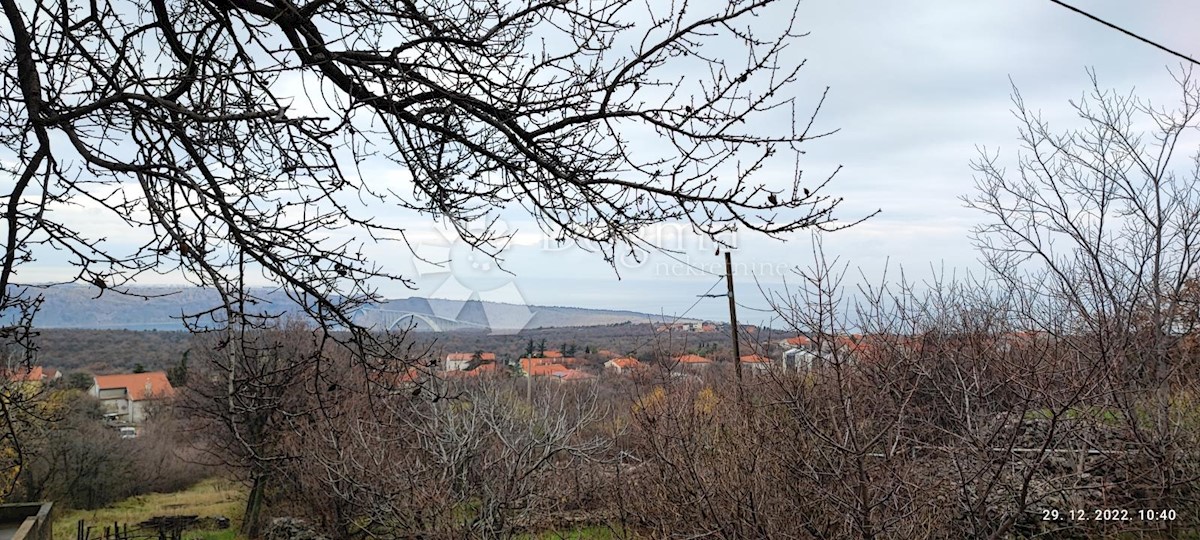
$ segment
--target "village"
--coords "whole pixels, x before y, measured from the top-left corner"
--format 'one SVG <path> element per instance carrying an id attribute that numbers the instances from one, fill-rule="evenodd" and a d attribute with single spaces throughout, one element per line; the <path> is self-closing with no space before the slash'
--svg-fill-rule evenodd
<path id="1" fill-rule="evenodd" d="M 630 377 L 666 373 L 673 377 L 697 377 L 704 373 L 732 367 L 729 352 L 709 345 L 670 356 L 656 352 L 623 354 L 606 348 L 588 346 L 584 348 L 566 345 L 565 350 L 545 348 L 545 338 L 539 344 L 530 339 L 522 355 L 506 354 L 483 350 L 447 352 L 434 362 L 420 361 L 422 368 L 410 367 L 403 378 L 405 385 L 417 384 L 426 379 L 467 380 L 486 378 L 528 378 L 564 383 L 595 383 L 606 377 Z M 63 371 L 47 365 L 36 365 L 30 368 L 17 367 L 6 370 L 9 382 L 31 385 L 71 386 L 84 391 L 100 403 L 106 424 L 120 433 L 123 438 L 133 438 L 158 407 L 168 406 L 187 377 L 177 368 L 147 370 L 139 364 L 133 371 L 99 374 L 77 371 L 64 375 Z M 750 375 L 764 374 L 772 370 L 811 370 L 819 355 L 811 340 L 803 335 L 761 342 L 755 346 L 747 343 L 746 347 L 757 351 L 740 355 L 741 368 Z M 715 337 L 718 332 L 729 333 L 728 324 L 698 321 L 656 326 L 654 332 L 666 335 L 674 333 L 700 333 Z M 839 341 L 844 351 L 851 351 L 856 338 L 848 337 Z M 752 336 L 760 330 L 754 326 L 743 326 L 742 332 Z"/>
<path id="2" fill-rule="evenodd" d="M 852 363 L 902 351 L 916 351 L 928 344 L 921 337 L 879 336 L 856 334 L 817 336 L 796 335 L 755 342 L 746 338 L 760 331 L 758 327 L 744 325 L 742 345 L 747 351 L 735 365 L 728 350 L 709 345 L 678 354 L 664 354 L 660 351 L 624 354 L 606 348 L 566 346 L 562 349 L 545 349 L 546 338 L 539 343 L 529 339 L 522 355 L 509 355 L 486 350 L 448 352 L 431 362 L 417 362 L 422 367 L 407 367 L 399 381 L 410 388 L 432 380 L 476 380 L 524 378 L 562 383 L 597 383 L 610 378 L 650 378 L 664 376 L 700 380 L 703 376 L 741 369 L 743 375 L 751 377 L 773 374 L 812 372 L 835 362 Z M 8 381 L 37 388 L 45 385 L 72 386 L 84 391 L 101 405 L 105 423 L 125 438 L 135 438 L 157 408 L 168 407 L 188 375 L 177 367 L 165 370 L 146 370 L 139 365 L 133 372 L 102 374 L 72 372 L 66 381 L 62 370 L 42 365 L 6 370 Z M 660 325 L 653 330 L 658 333 L 729 333 L 729 325 L 706 321 Z M 1038 332 L 1009 332 L 990 338 L 993 349 L 1002 350 L 1048 340 L 1049 336 Z"/>

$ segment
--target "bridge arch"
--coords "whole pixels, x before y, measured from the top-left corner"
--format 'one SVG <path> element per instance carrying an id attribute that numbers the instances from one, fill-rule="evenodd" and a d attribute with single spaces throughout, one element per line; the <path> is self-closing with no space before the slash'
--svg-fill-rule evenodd
<path id="1" fill-rule="evenodd" d="M 384 327 L 388 331 L 393 331 L 403 320 L 417 321 L 425 323 L 431 330 L 437 332 L 442 331 L 441 326 L 435 321 L 442 318 L 434 316 L 433 317 L 423 314 L 410 312 L 405 313 L 394 319 Z"/>

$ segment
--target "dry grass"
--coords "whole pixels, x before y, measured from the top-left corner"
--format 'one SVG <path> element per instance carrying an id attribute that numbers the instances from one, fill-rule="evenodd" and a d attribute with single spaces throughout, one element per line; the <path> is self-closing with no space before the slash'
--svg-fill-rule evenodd
<path id="1" fill-rule="evenodd" d="M 78 521 L 82 519 L 88 525 L 102 527 L 106 524 L 120 523 L 133 525 L 156 516 L 183 515 L 194 515 L 202 517 L 226 516 L 233 520 L 232 528 L 236 529 L 245 500 L 245 489 L 241 484 L 222 479 L 213 478 L 199 483 L 184 491 L 169 493 L 155 493 L 132 497 L 103 508 L 92 510 L 78 510 L 61 513 L 54 523 L 54 540 L 75 540 Z M 200 538 L 211 537 L 199 532 L 186 534 L 184 538 Z"/>

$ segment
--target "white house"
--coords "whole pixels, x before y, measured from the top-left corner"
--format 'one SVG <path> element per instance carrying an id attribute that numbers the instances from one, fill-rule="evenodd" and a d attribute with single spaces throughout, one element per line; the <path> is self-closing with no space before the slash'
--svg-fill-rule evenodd
<path id="1" fill-rule="evenodd" d="M 765 373 L 771 368 L 771 361 L 766 357 L 755 353 L 750 355 L 744 355 L 740 357 L 741 364 L 744 370 L 751 374 Z"/>
<path id="2" fill-rule="evenodd" d="M 89 390 L 89 394 L 99 399 L 106 412 L 106 418 L 118 423 L 138 424 L 146 420 L 148 407 L 155 400 L 173 397 L 175 392 L 164 371 L 154 371 L 141 373 L 95 376 L 93 384 Z"/>
<path id="3" fill-rule="evenodd" d="M 447 355 L 445 363 L 445 371 L 465 371 L 472 366 L 473 363 L 477 365 L 484 364 L 493 363 L 497 360 L 495 353 L 451 353 Z"/>
<path id="4" fill-rule="evenodd" d="M 630 372 L 641 367 L 642 363 L 634 357 L 618 357 L 610 360 L 604 363 L 605 368 L 613 371 L 618 374 Z"/>
<path id="5" fill-rule="evenodd" d="M 781 363 L 784 370 L 796 370 L 805 371 L 810 370 L 814 367 L 814 363 L 818 361 L 818 354 L 807 348 L 791 348 L 782 353 Z"/>

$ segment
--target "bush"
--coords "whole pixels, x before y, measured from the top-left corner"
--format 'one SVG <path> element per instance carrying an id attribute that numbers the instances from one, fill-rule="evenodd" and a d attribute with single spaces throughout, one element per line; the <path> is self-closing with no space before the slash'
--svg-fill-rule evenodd
<path id="1" fill-rule="evenodd" d="M 99 508 L 126 497 L 152 492 L 167 492 L 185 488 L 210 475 L 211 471 L 192 462 L 169 411 L 164 411 L 142 429 L 141 437 L 123 440 L 116 431 L 105 423 L 98 400 L 78 390 L 61 390 L 50 394 L 44 406 L 47 417 L 29 422 L 26 428 L 26 462 L 21 471 L 15 498 L 28 501 L 49 500 L 70 508 L 87 509 Z"/>

